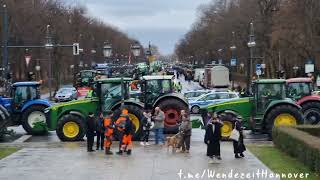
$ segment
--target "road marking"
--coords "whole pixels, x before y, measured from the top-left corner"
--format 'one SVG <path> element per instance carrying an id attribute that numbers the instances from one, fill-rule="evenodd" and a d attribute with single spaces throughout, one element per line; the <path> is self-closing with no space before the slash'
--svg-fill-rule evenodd
<path id="1" fill-rule="evenodd" d="M 13 142 L 14 143 L 22 143 L 26 141 L 32 137 L 32 135 L 24 135 L 22 136 Z"/>

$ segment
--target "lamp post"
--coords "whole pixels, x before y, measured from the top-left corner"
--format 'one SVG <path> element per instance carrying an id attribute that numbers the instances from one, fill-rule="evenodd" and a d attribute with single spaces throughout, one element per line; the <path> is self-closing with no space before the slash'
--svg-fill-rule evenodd
<path id="1" fill-rule="evenodd" d="M 105 42 L 103 48 L 103 55 L 106 59 L 107 61 L 112 55 L 112 46 L 109 42 Z"/>
<path id="2" fill-rule="evenodd" d="M 252 91 L 249 90 L 251 86 L 251 79 L 253 67 L 253 48 L 256 47 L 255 37 L 254 32 L 254 25 L 252 21 L 250 24 L 250 29 L 249 42 L 247 44 L 250 51 L 250 57 L 248 65 L 248 69 L 249 68 L 247 72 L 247 92 L 248 94 Z"/>
<path id="3" fill-rule="evenodd" d="M 52 95 L 52 57 L 50 56 L 52 56 L 51 52 L 52 54 L 53 45 L 50 29 L 50 25 L 47 25 L 46 34 L 46 40 L 45 49 L 47 49 L 48 53 L 49 68 L 48 73 L 48 80 L 49 94 L 49 98 L 51 101 Z"/>
<path id="4" fill-rule="evenodd" d="M 222 63 L 222 53 L 223 49 L 219 49 L 217 50 L 218 52 L 218 62 L 220 66 Z"/>
<path id="5" fill-rule="evenodd" d="M 232 32 L 232 45 L 230 46 L 231 54 L 230 69 L 231 69 L 230 78 L 232 82 L 232 89 L 234 89 L 234 79 L 232 75 L 232 74 L 234 71 L 237 64 L 236 53 L 237 48 L 235 44 L 235 32 Z"/>
<path id="6" fill-rule="evenodd" d="M 297 77 L 297 75 L 299 68 L 296 64 L 293 68 L 294 73 L 294 77 Z"/>

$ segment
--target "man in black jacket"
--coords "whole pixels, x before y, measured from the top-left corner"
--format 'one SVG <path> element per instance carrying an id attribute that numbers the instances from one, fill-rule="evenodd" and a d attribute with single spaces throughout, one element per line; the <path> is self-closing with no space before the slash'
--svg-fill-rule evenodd
<path id="1" fill-rule="evenodd" d="M 86 120 L 87 130 L 86 134 L 87 138 L 87 150 L 88 152 L 92 152 L 95 151 L 91 148 L 93 148 L 94 140 L 94 135 L 96 127 L 95 126 L 95 121 L 94 114 L 91 112 L 90 112 Z"/>

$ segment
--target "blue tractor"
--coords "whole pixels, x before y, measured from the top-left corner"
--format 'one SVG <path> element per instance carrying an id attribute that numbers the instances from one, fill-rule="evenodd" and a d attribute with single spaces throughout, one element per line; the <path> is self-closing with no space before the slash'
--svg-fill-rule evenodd
<path id="1" fill-rule="evenodd" d="M 18 125 L 22 125 L 25 130 L 28 134 L 37 135 L 42 135 L 47 133 L 46 118 L 44 113 L 44 109 L 50 107 L 51 103 L 47 100 L 40 99 L 40 82 L 16 82 L 11 87 L 11 97 L 4 97 L 0 96 L 0 137 L 6 132 L 6 127 Z"/>

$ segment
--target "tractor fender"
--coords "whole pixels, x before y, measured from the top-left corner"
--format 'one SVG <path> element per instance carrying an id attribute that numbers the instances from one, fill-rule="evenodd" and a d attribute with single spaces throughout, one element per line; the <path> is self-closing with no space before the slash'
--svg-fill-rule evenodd
<path id="1" fill-rule="evenodd" d="M 124 105 L 132 105 L 137 106 L 143 108 L 144 108 L 144 104 L 141 102 L 140 102 L 133 100 L 125 100 L 124 103 Z M 119 102 L 115 104 L 111 107 L 111 111 L 112 110 L 116 109 L 121 106 L 121 102 Z"/>
<path id="2" fill-rule="evenodd" d="M 73 114 L 74 115 L 82 117 L 80 118 L 85 118 L 85 117 L 81 112 L 77 111 L 70 111 L 69 114 Z"/>
<path id="3" fill-rule="evenodd" d="M 288 98 L 287 99 L 281 100 L 272 101 L 267 108 L 263 116 L 263 121 L 265 121 L 265 119 L 270 111 L 275 107 L 281 105 L 290 105 L 294 107 L 295 107 L 300 110 L 302 109 L 301 106 L 300 106 L 295 103 L 296 102 Z"/>
<path id="4" fill-rule="evenodd" d="M 160 97 L 155 101 L 154 105 L 160 104 L 159 103 L 159 102 L 165 99 L 172 98 L 177 99 L 183 102 L 187 107 L 189 106 L 188 102 L 182 94 L 178 93 L 169 93 L 171 94 L 167 94 Z"/>
<path id="5" fill-rule="evenodd" d="M 314 95 L 310 95 L 312 96 L 307 96 L 300 99 L 296 102 L 298 105 L 303 105 L 301 104 L 307 103 L 312 101 L 316 101 L 320 102 L 320 96 Z"/>
<path id="6" fill-rule="evenodd" d="M 21 110 L 21 112 L 22 112 L 28 108 L 34 105 L 42 105 L 48 107 L 52 106 L 51 105 L 51 103 L 49 101 L 40 99 L 36 99 L 38 100 L 33 100 L 29 101 L 25 104 L 23 106 Z"/>
<path id="7" fill-rule="evenodd" d="M 236 117 L 241 117 L 241 115 L 239 115 L 239 113 L 235 111 L 231 110 L 224 110 L 226 111 L 222 111 L 218 112 L 218 114 L 222 113 L 226 113 L 234 115 Z"/>

